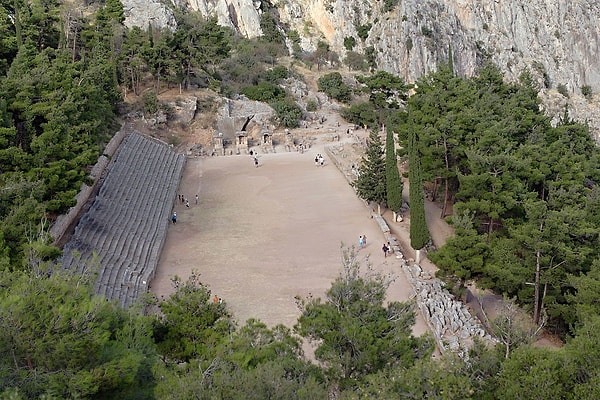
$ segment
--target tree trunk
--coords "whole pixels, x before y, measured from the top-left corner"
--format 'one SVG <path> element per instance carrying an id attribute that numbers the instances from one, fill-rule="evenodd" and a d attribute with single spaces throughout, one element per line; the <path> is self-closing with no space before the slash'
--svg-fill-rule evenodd
<path id="1" fill-rule="evenodd" d="M 448 184 L 449 178 L 448 178 L 450 167 L 449 163 L 450 165 L 448 154 L 448 148 L 446 138 L 444 138 L 444 159 L 446 170 L 445 184 L 444 195 L 444 203 L 442 209 L 441 216 L 442 220 L 447 214 L 447 206 L 449 194 L 449 182 Z"/>
<path id="2" fill-rule="evenodd" d="M 441 217 L 443 220 L 447 214 L 447 204 L 449 200 L 448 198 L 449 196 L 449 189 L 448 178 L 445 178 L 444 200 L 441 213 Z"/>
<path id="3" fill-rule="evenodd" d="M 540 299 L 540 280 L 541 268 L 540 261 L 541 255 L 539 249 L 536 253 L 536 269 L 535 273 L 534 294 L 534 313 L 533 317 L 535 325 L 539 325 L 540 315 L 540 303 L 539 305 Z"/>

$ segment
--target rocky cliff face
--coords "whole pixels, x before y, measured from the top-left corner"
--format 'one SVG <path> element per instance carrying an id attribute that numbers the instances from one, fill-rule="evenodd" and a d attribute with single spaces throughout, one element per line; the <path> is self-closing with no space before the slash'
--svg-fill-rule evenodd
<path id="1" fill-rule="evenodd" d="M 467 76 L 473 74 L 487 55 L 505 72 L 506 79 L 516 79 L 526 68 L 532 73 L 544 93 L 542 97 L 547 100 L 554 99 L 561 103 L 569 102 L 572 116 L 600 128 L 600 119 L 597 115 L 598 95 L 583 101 L 581 94 L 582 87 L 589 87 L 594 94 L 600 92 L 600 4 L 597 0 L 433 0 L 426 2 L 419 0 L 275 0 L 274 5 L 278 10 L 281 23 L 288 30 L 295 29 L 302 38 L 301 47 L 307 51 L 313 50 L 319 40 L 325 40 L 343 60 L 347 51 L 343 44 L 346 37 L 354 37 L 357 44 L 353 51 L 362 52 L 369 46 L 375 47 L 378 68 L 398 74 L 411 82 L 432 70 L 441 62 L 447 62 L 450 48 L 456 72 Z M 259 22 L 262 5 L 260 0 L 180 0 L 178 6 L 199 11 L 206 15 L 217 14 L 221 24 L 231 27 L 247 37 L 255 37 L 261 34 Z M 148 5 L 148 0 L 124 0 L 126 10 L 138 1 Z M 568 94 L 570 98 L 552 95 L 560 85 L 562 94 Z M 549 104 L 547 110 L 557 108 L 556 104 Z M 148 25 L 147 21 L 135 24 L 144 27 Z M 131 12 L 128 21 L 132 21 Z"/>

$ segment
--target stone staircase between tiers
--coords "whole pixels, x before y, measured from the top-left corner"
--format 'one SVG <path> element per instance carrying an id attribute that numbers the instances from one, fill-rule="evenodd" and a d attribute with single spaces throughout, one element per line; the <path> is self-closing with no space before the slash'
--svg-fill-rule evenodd
<path id="1" fill-rule="evenodd" d="M 95 292 L 117 302 L 124 307 L 132 305 L 140 295 L 148 290 L 148 286 L 154 275 L 165 240 L 173 205 L 185 162 L 185 156 L 174 152 L 167 144 L 141 136 L 135 132 L 127 136 L 110 162 L 104 181 L 89 210 L 82 216 L 69 242 L 65 245 L 62 260 L 62 267 L 82 274 L 91 266 L 98 269 Z"/>

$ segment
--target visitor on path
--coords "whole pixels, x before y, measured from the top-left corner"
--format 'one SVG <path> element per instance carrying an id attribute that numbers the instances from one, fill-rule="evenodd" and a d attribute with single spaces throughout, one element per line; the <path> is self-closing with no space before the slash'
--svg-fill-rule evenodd
<path id="1" fill-rule="evenodd" d="M 220 299 L 216 294 L 213 299 L 213 303 L 218 304 L 220 301 Z"/>
<path id="2" fill-rule="evenodd" d="M 258 167 L 259 166 L 259 162 L 257 157 L 254 157 L 254 161 L 255 167 Z"/>
<path id="3" fill-rule="evenodd" d="M 177 220 L 177 216 L 176 212 L 174 212 L 171 219 L 172 219 L 172 223 L 175 224 L 176 224 Z"/>
<path id="4" fill-rule="evenodd" d="M 368 245 L 367 244 L 367 239 L 366 235 L 362 235 L 363 239 L 364 246 Z"/>
<path id="5" fill-rule="evenodd" d="M 186 198 L 185 203 L 185 205 L 188 209 L 190 206 L 189 199 L 188 201 Z"/>
<path id="6" fill-rule="evenodd" d="M 318 153 L 315 157 L 314 162 L 315 160 L 315 166 L 318 166 L 319 164 L 319 155 Z"/>
<path id="7" fill-rule="evenodd" d="M 384 254 L 384 258 L 386 258 L 389 250 L 389 247 L 384 243 L 382 247 L 382 250 Z"/>
<path id="8" fill-rule="evenodd" d="M 324 157 L 321 155 L 319 155 L 319 162 L 320 166 L 324 166 Z"/>
<path id="9" fill-rule="evenodd" d="M 359 248 L 362 248 L 364 245 L 364 239 L 363 235 L 360 235 L 359 238 Z"/>
<path id="10" fill-rule="evenodd" d="M 199 197 L 199 196 L 197 193 L 195 196 L 195 205 L 198 205 Z"/>
<path id="11" fill-rule="evenodd" d="M 182 203 L 184 203 L 185 199 L 184 195 L 182 193 L 180 198 Z"/>

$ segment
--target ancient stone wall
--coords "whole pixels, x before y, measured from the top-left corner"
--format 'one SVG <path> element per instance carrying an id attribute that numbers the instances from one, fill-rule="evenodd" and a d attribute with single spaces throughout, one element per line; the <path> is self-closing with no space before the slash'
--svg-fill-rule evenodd
<path id="1" fill-rule="evenodd" d="M 479 320 L 473 316 L 462 302 L 456 300 L 444 287 L 444 282 L 424 272 L 420 266 L 411 263 L 404 258 L 398 239 L 393 235 L 386 221 L 381 215 L 372 212 L 371 216 L 377 222 L 397 261 L 411 285 L 417 306 L 425 319 L 434 337 L 441 352 L 450 351 L 457 353 L 463 359 L 468 359 L 468 351 L 471 347 L 476 336 L 488 342 L 496 341 L 485 330 Z M 326 146 L 325 151 L 332 162 L 343 174 L 350 183 L 355 179 L 354 170 L 351 164 L 356 161 L 345 148 L 346 143 Z"/>

